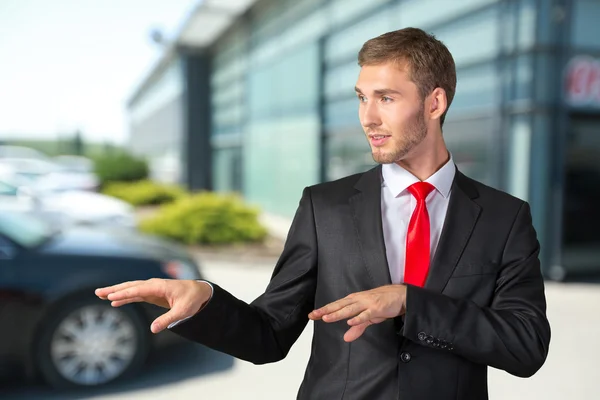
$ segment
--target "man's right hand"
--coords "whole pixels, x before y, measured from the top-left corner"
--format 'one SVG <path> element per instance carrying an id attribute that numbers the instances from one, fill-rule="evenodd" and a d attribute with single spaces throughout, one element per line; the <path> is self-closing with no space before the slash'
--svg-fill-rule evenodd
<path id="1" fill-rule="evenodd" d="M 192 280 L 175 280 L 155 278 L 143 281 L 130 281 L 108 287 L 96 289 L 95 294 L 101 299 L 111 301 L 111 306 L 116 307 L 135 302 L 145 302 L 169 309 L 170 310 L 154 320 L 151 326 L 152 333 L 159 333 L 172 323 L 195 315 L 211 297 L 212 289 L 209 283 Z"/>

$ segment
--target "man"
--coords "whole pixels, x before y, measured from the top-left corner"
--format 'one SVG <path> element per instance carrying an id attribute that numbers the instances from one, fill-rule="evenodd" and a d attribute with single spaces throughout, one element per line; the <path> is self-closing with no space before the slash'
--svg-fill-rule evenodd
<path id="1" fill-rule="evenodd" d="M 408 28 L 381 35 L 365 43 L 359 54 L 360 72 L 356 87 L 360 119 L 376 161 L 382 164 L 368 172 L 305 188 L 281 256 L 265 293 L 248 306 L 214 283 L 154 280 L 125 283 L 96 291 L 98 296 L 112 301 L 113 307 L 142 300 L 171 309 L 152 324 L 153 333 L 168 327 L 180 335 L 236 357 L 258 364 L 282 360 L 310 320 L 315 321 L 311 355 L 298 399 L 437 399 L 487 399 L 487 365 L 521 377 L 531 377 L 546 360 L 550 338 L 543 283 L 538 256 L 539 247 L 527 203 L 466 177 L 457 170 L 443 141 L 442 126 L 456 89 L 455 63 L 446 46 L 420 29 Z"/>

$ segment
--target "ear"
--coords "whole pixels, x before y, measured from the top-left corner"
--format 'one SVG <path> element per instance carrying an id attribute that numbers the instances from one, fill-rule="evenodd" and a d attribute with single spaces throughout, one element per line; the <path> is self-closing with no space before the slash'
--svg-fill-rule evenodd
<path id="1" fill-rule="evenodd" d="M 443 115 L 447 108 L 447 99 L 446 94 L 444 89 L 437 87 L 433 91 L 430 95 L 430 103 L 428 112 L 431 120 L 440 119 L 442 115 Z"/>

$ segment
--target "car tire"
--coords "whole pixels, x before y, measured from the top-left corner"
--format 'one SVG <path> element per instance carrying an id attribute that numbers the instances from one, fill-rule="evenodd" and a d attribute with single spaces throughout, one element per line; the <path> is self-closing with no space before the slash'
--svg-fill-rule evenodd
<path id="1" fill-rule="evenodd" d="M 64 302 L 45 319 L 43 330 L 39 338 L 37 350 L 37 362 L 41 376 L 51 386 L 59 389 L 101 386 L 133 374 L 138 371 L 146 359 L 149 351 L 150 341 L 147 325 L 133 304 L 115 308 L 107 302 L 93 297 L 72 299 Z"/>

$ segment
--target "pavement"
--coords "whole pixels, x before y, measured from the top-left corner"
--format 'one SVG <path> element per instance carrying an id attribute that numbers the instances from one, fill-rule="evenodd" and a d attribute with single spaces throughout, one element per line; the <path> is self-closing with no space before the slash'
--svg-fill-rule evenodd
<path id="1" fill-rule="evenodd" d="M 209 398 L 222 400 L 247 399 L 274 400 L 295 399 L 309 355 L 313 324 L 309 324 L 285 359 L 277 363 L 257 366 L 208 349 L 200 345 L 188 344 L 154 357 L 139 375 L 124 382 L 99 390 L 76 393 L 55 393 L 42 386 L 16 388 L 0 393 L 1 400 L 50 400 L 96 399 L 101 400 L 157 400 Z M 600 399 L 600 389 L 598 361 L 600 357 L 600 321 L 597 317 L 600 300 L 600 286 L 592 284 L 565 284 L 551 282 L 547 284 L 548 315 L 552 328 L 552 341 L 548 359 L 540 371 L 530 379 L 517 378 L 499 370 L 489 369 L 489 391 L 491 400 L 577 400 Z M 207 278 L 221 285 L 242 300 L 249 302 L 262 293 L 268 282 L 275 262 L 244 263 L 227 261 L 212 260 L 204 263 L 204 271 Z"/>

